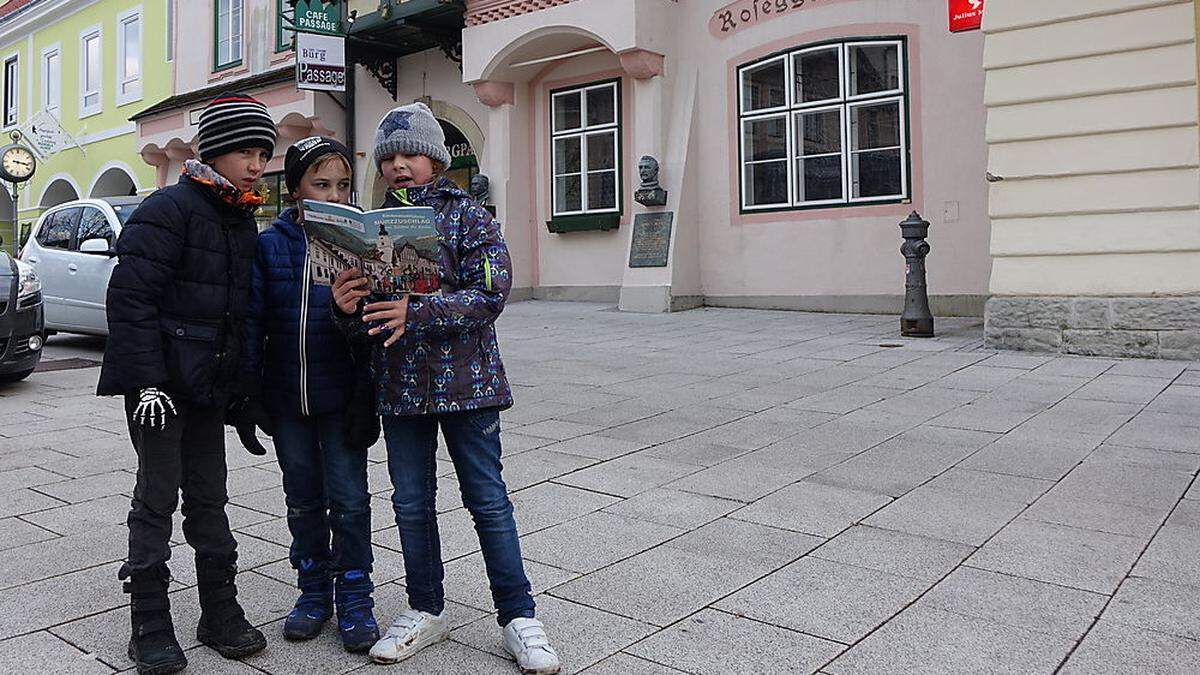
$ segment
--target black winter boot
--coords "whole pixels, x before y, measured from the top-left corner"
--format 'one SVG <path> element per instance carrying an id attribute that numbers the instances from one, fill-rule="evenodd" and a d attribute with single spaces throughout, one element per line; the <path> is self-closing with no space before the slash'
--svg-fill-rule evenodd
<path id="1" fill-rule="evenodd" d="M 165 675 L 183 670 L 188 662 L 175 636 L 171 617 L 167 590 L 170 578 L 166 564 L 147 571 L 132 572 L 126 563 L 119 571 L 119 579 L 124 580 L 123 591 L 131 595 L 131 616 L 132 632 L 127 652 L 129 656 L 135 663 L 138 675 Z"/>
<path id="2" fill-rule="evenodd" d="M 243 610 L 236 600 L 237 591 L 234 581 L 237 570 L 234 560 L 218 560 L 197 555 L 196 566 L 201 615 L 197 631 L 197 639 L 202 643 L 218 651 L 223 657 L 232 659 L 244 657 L 262 651 L 266 646 L 266 640 L 263 634 L 247 621 Z"/>

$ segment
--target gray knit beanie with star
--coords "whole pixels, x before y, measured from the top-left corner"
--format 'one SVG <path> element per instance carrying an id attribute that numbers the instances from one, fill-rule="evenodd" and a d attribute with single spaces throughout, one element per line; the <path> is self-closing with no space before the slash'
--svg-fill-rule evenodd
<path id="1" fill-rule="evenodd" d="M 373 158 L 377 169 L 385 156 L 395 154 L 424 155 L 448 168 L 451 162 L 450 154 L 445 145 L 445 135 L 440 125 L 426 104 L 419 102 L 393 108 L 381 120 L 376 134 Z"/>

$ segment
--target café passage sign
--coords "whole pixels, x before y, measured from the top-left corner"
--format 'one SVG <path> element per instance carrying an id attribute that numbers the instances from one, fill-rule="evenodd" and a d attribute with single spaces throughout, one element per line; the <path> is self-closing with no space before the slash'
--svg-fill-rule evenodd
<path id="1" fill-rule="evenodd" d="M 710 19 L 708 28 L 711 34 L 719 38 L 723 38 L 745 29 L 750 28 L 768 20 L 784 16 L 794 16 L 803 11 L 843 1 L 844 0 L 738 0 L 717 10 Z"/>
<path id="2" fill-rule="evenodd" d="M 347 72 L 345 60 L 344 38 L 306 33 L 297 33 L 296 48 L 296 82 L 299 89 L 345 92 Z"/>
<path id="3" fill-rule="evenodd" d="M 295 5 L 293 22 L 296 31 L 330 35 L 343 35 L 341 23 L 340 6 L 333 0 L 298 0 Z"/>

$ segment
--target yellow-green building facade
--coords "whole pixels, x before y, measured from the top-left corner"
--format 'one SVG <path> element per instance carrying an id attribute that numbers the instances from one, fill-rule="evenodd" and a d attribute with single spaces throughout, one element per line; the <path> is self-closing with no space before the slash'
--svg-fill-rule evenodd
<path id="1" fill-rule="evenodd" d="M 0 232 L 6 249 L 12 252 L 44 209 L 75 198 L 146 194 L 155 188 L 155 169 L 141 159 L 136 142 L 136 126 L 129 117 L 171 94 L 173 79 L 172 37 L 167 28 L 175 0 L 31 0 L 27 2 L 9 2 L 0 7 L 0 55 L 3 107 L 0 113 L 0 137 L 6 145 L 13 130 L 29 132 L 30 123 L 49 111 L 65 131 L 58 152 L 40 158 L 33 178 L 18 186 L 15 203 L 10 184 L 0 193 Z"/>

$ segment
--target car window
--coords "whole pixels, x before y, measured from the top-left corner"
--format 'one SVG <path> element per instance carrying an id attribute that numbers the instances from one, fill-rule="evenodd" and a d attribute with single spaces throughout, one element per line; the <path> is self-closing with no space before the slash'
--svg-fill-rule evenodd
<path id="1" fill-rule="evenodd" d="M 121 224 L 124 225 L 132 214 L 140 204 L 123 204 L 121 205 L 113 205 L 113 208 Z"/>
<path id="2" fill-rule="evenodd" d="M 105 213 L 96 207 L 83 207 L 79 222 L 76 244 L 72 249 L 74 250 L 85 241 L 92 239 L 104 239 L 112 246 L 114 233 Z"/>
<path id="3" fill-rule="evenodd" d="M 81 208 L 67 208 L 53 213 L 46 218 L 37 235 L 37 241 L 44 248 L 48 248 L 68 250 L 72 248 L 74 237 L 80 214 Z"/>

